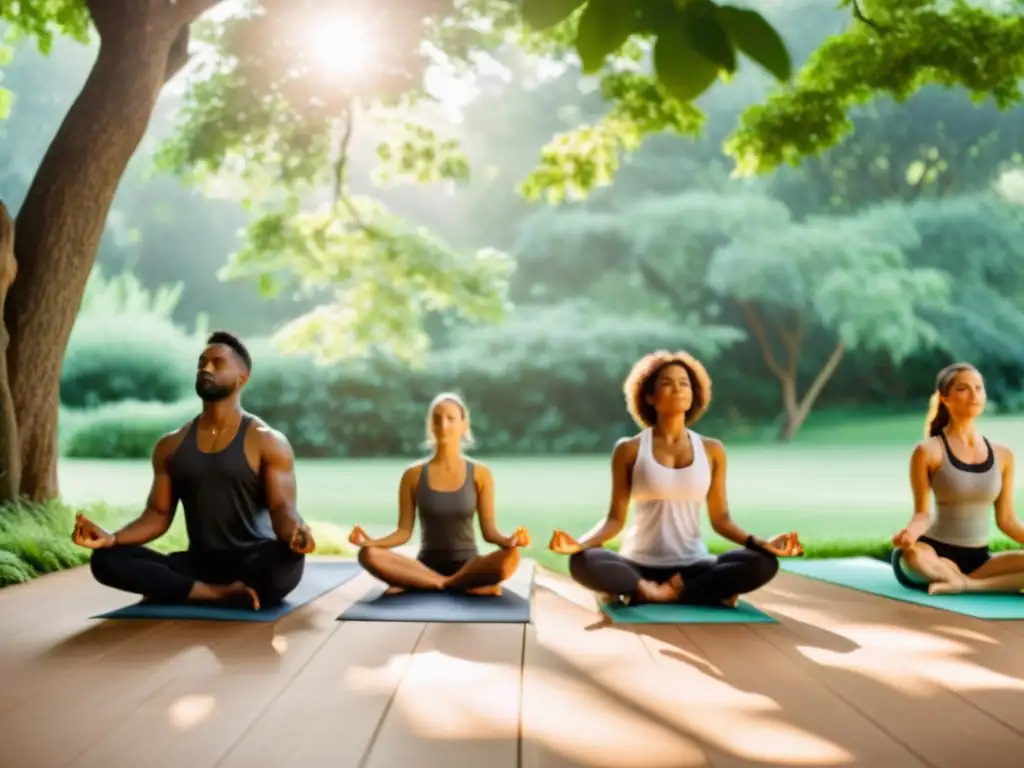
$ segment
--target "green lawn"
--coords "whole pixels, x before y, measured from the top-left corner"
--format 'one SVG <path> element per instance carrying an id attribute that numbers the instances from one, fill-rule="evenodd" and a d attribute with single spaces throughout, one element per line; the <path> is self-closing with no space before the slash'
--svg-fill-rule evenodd
<path id="1" fill-rule="evenodd" d="M 796 529 L 811 549 L 823 554 L 858 546 L 884 543 L 907 519 L 911 511 L 908 472 L 909 454 L 920 434 L 922 417 L 851 419 L 833 423 L 825 419 L 811 424 L 796 444 L 727 444 L 729 459 L 728 491 L 735 520 L 760 536 Z M 485 458 L 496 476 L 498 525 L 507 533 L 520 524 L 528 527 L 536 545 L 544 546 L 554 526 L 580 535 L 605 513 L 610 485 L 608 456 L 593 457 Z M 318 533 L 319 541 L 343 542 L 352 523 L 362 524 L 372 536 L 385 533 L 393 526 L 397 515 L 397 488 L 404 460 L 298 461 L 299 507 Z M 68 461 L 60 465 L 61 488 L 66 502 L 75 505 L 99 501 L 126 510 L 108 513 L 115 519 L 141 511 L 151 478 L 148 462 Z M 1014 446 L 1024 445 L 1024 418 L 990 418 L 983 427 L 986 435 Z M 718 539 L 709 532 L 709 542 Z"/>

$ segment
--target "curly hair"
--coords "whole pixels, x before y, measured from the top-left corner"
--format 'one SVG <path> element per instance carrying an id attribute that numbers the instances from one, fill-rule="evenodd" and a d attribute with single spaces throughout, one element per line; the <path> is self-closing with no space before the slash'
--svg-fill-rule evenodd
<path id="1" fill-rule="evenodd" d="M 711 380 L 704 366 L 695 358 L 687 352 L 680 350 L 675 351 L 659 350 L 646 355 L 634 364 L 624 382 L 623 388 L 628 412 L 635 422 L 642 428 L 654 426 L 658 414 L 646 398 L 653 393 L 658 374 L 668 365 L 680 365 L 686 370 L 690 380 L 693 396 L 691 405 L 685 415 L 687 426 L 697 422 L 706 411 L 711 401 Z"/>

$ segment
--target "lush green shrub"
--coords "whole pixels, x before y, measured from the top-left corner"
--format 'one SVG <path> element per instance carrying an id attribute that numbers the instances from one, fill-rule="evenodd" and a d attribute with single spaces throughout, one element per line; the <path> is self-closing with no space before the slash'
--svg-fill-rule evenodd
<path id="1" fill-rule="evenodd" d="M 609 450 L 615 439 L 633 429 L 625 412 L 621 383 L 631 365 L 641 355 L 654 349 L 683 347 L 706 359 L 737 337 L 733 332 L 711 328 L 698 332 L 645 318 L 610 320 L 578 308 L 526 310 L 506 326 L 476 328 L 453 335 L 452 347 L 432 353 L 424 366 L 414 371 L 395 361 L 380 359 L 320 367 L 305 357 L 291 357 L 254 345 L 254 371 L 243 400 L 246 407 L 288 435 L 298 453 L 305 456 L 418 455 L 424 442 L 425 406 L 440 391 L 455 390 L 464 396 L 473 411 L 473 422 L 481 453 L 567 453 Z"/>
<path id="2" fill-rule="evenodd" d="M 73 544 L 71 540 L 75 510 L 58 502 L 39 504 L 23 502 L 0 506 L 0 587 L 27 581 L 42 574 L 57 571 L 84 564 L 88 559 L 88 551 Z"/>
<path id="3" fill-rule="evenodd" d="M 127 459 L 149 458 L 157 441 L 161 436 L 179 428 L 197 415 L 200 409 L 199 400 L 194 399 L 172 403 L 127 401 L 109 404 L 74 414 L 71 430 L 64 440 L 64 455 L 73 458 Z"/>
<path id="4" fill-rule="evenodd" d="M 93 314 L 81 316 L 75 324 L 63 363 L 60 391 L 61 403 L 71 408 L 89 408 L 125 400 L 176 402 L 187 396 L 194 386 L 194 370 L 199 348 L 196 342 L 166 318 L 145 313 L 135 316 L 124 316 Z"/>

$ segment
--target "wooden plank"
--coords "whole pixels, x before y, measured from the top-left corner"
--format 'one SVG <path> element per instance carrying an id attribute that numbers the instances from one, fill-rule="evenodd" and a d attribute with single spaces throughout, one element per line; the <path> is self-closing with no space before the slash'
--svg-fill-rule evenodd
<path id="1" fill-rule="evenodd" d="M 716 764 L 721 754 L 690 731 L 679 702 L 700 700 L 708 691 L 705 681 L 692 676 L 685 685 L 676 677 L 666 679 L 637 634 L 603 623 L 599 614 L 559 595 L 575 593 L 570 585 L 563 585 L 555 592 L 539 580 L 534 599 L 535 626 L 527 627 L 523 675 L 521 767 L 526 768 L 554 768 L 587 766 L 645 768 L 683 768 Z"/>
<path id="2" fill-rule="evenodd" d="M 887 600 L 793 576 L 780 583 L 778 589 L 767 588 L 758 598 L 759 607 L 781 618 L 780 626 L 761 626 L 754 629 L 785 656 L 917 755 L 920 760 L 938 768 L 960 768 L 964 765 L 1017 766 L 1024 737 L 979 708 L 925 670 L 950 663 L 963 648 L 962 643 L 932 630 L 934 623 L 961 622 L 950 614 Z"/>
<path id="3" fill-rule="evenodd" d="M 18 631 L 0 639 L 0 675 L 5 683 L 0 688 L 0 717 L 40 696 L 51 696 L 54 690 L 74 683 L 72 678 L 105 658 L 116 658 L 132 653 L 132 648 L 154 644 L 166 655 L 169 651 L 168 640 L 161 641 L 154 638 L 154 633 L 167 634 L 175 623 L 166 621 L 113 621 L 91 620 L 89 616 L 131 601 L 133 597 L 99 586 L 85 567 L 66 572 L 50 574 L 30 583 L 9 588 L 16 594 L 4 602 L 5 624 L 9 621 L 19 626 Z"/>
<path id="4" fill-rule="evenodd" d="M 253 766 L 270 765 L 280 768 L 304 768 L 321 765 L 342 768 L 358 766 L 366 753 L 425 628 L 424 624 L 349 622 L 338 622 L 339 627 L 286 689 L 251 725 L 219 764 L 217 768 L 247 768 Z"/>
<path id="5" fill-rule="evenodd" d="M 234 642 L 238 642 L 246 628 L 228 624 L 185 627 L 169 625 L 166 630 L 155 632 L 144 646 L 132 646 L 133 652 L 104 657 L 98 662 L 82 668 L 64 680 L 8 712 L 0 721 L 0 765 L 21 766 L 63 766 L 128 719 L 143 703 L 187 670 L 215 666 L 218 654 L 226 652 Z M 138 732 L 133 738 L 144 745 L 147 734 Z M 118 760 L 109 766 L 127 764 Z"/>
<path id="6" fill-rule="evenodd" d="M 912 768 L 925 765 L 912 753 L 838 696 L 820 685 L 804 666 L 791 662 L 750 625 L 688 625 L 675 627 L 676 633 L 686 639 L 679 651 L 700 660 L 703 666 L 713 668 L 722 685 L 743 697 L 729 696 L 692 709 L 704 737 L 735 756 L 745 765 L 868 765 Z M 676 646 L 670 639 L 668 647 Z"/>
<path id="7" fill-rule="evenodd" d="M 367 768 L 392 768 L 396 766 L 487 766 L 491 768 L 516 768 L 518 761 L 520 702 L 524 624 L 429 624 L 400 683 L 366 759 L 361 765 Z"/>
<path id="8" fill-rule="evenodd" d="M 226 754 L 251 725 L 298 674 L 340 626 L 335 617 L 365 590 L 369 576 L 362 576 L 272 624 L 238 623 L 232 631 L 238 633 L 238 641 L 224 645 L 216 655 L 209 654 L 177 672 L 173 679 L 139 699 L 135 707 L 101 737 L 85 747 L 69 765 L 75 768 L 108 768 L 113 765 L 143 765 L 164 768 L 213 766 Z M 182 635 L 192 630 L 183 626 Z"/>

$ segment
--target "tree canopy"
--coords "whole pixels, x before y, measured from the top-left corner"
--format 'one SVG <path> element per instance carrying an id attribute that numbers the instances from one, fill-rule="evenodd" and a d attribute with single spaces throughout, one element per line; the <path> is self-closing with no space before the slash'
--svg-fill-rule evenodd
<path id="1" fill-rule="evenodd" d="M 776 84 L 766 102 L 746 110 L 726 146 L 741 174 L 763 173 L 833 147 L 850 129 L 850 109 L 883 94 L 901 101 L 927 84 L 960 85 L 1003 108 L 1017 101 L 1024 58 L 1021 17 L 1010 6 L 917 0 L 874 0 L 864 7 L 847 4 L 850 22 L 794 73 L 793 49 L 773 27 L 779 5 L 739 6 L 703 0 L 318 0 L 44 0 L 0 5 L 0 17 L 11 37 L 33 38 L 45 53 L 58 35 L 100 41 L 95 61 L 36 170 L 17 215 L 13 249 L 20 269 L 4 305 L 9 387 L 2 412 L 19 414 L 2 432 L 19 449 L 22 467 L 2 467 L 29 496 L 45 497 L 55 492 L 55 422 L 61 361 L 120 180 L 145 135 L 163 86 L 180 76 L 184 90 L 180 129 L 161 151 L 161 166 L 242 199 L 254 213 L 242 244 L 227 268 L 228 275 L 258 275 L 265 291 L 326 292 L 334 300 L 289 328 L 292 340 L 315 341 L 327 352 L 382 346 L 394 354 L 413 355 L 424 347 L 423 321 L 433 312 L 457 313 L 474 320 L 494 320 L 503 313 L 513 261 L 495 250 L 459 249 L 408 223 L 372 196 L 352 193 L 348 149 L 361 128 L 382 134 L 377 182 L 428 184 L 442 196 L 469 177 L 471 169 L 456 142 L 446 135 L 438 79 L 456 82 L 493 53 L 513 47 L 594 78 L 605 107 L 592 122 L 554 135 L 521 187 L 526 200 L 581 198 L 610 183 L 624 161 L 653 133 L 699 136 L 707 121 L 700 105 L 717 89 L 734 87 L 751 69 Z M 421 119 L 409 120 L 415 104 Z"/>

